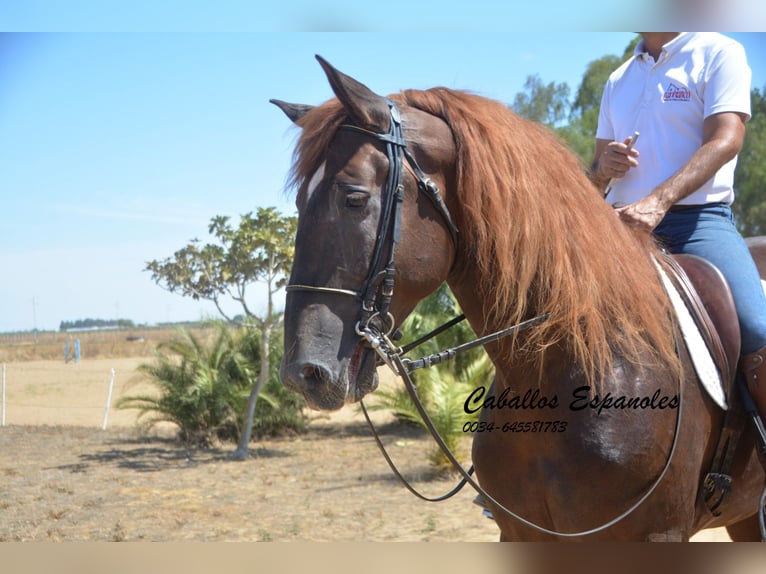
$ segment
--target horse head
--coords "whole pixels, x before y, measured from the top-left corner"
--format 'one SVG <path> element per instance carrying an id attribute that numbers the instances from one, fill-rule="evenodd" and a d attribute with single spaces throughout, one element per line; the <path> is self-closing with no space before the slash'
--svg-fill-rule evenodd
<path id="1" fill-rule="evenodd" d="M 285 306 L 285 348 L 280 373 L 284 385 L 302 394 L 312 408 L 334 410 L 362 398 L 377 387 L 377 355 L 366 332 L 388 337 L 420 301 L 446 280 L 456 255 L 455 230 L 438 190 L 450 191 L 454 169 L 454 145 L 448 125 L 435 117 L 411 108 L 401 108 L 317 57 L 337 98 L 321 106 L 313 107 L 272 100 L 301 130 L 293 173 L 297 192 L 298 225 L 294 259 Z M 396 250 L 396 245 L 408 245 L 407 249 Z"/>

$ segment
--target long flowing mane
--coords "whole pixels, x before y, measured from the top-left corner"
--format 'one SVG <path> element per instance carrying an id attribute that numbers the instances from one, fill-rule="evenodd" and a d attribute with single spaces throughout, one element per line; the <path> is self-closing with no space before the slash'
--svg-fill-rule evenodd
<path id="1" fill-rule="evenodd" d="M 482 284 L 476 286 L 487 305 L 488 329 L 509 325 L 529 317 L 533 313 L 550 313 L 550 320 L 525 336 L 523 352 L 539 353 L 552 345 L 567 345 L 591 382 L 611 370 L 614 352 L 630 360 L 664 364 L 672 371 L 679 369 L 666 299 L 651 259 L 657 248 L 649 236 L 636 234 L 620 222 L 589 181 L 573 154 L 548 129 L 520 117 L 501 103 L 461 91 L 435 87 L 427 91 L 408 90 L 390 97 L 400 104 L 417 108 L 442 119 L 450 126 L 458 152 L 456 171 L 459 212 L 453 214 L 461 233 L 463 264 L 477 265 Z M 301 194 L 324 154 L 337 127 L 345 120 L 345 111 L 335 99 L 307 113 L 301 121 L 302 133 L 296 148 L 291 181 Z M 416 138 L 417 134 L 406 131 L 407 139 Z"/>

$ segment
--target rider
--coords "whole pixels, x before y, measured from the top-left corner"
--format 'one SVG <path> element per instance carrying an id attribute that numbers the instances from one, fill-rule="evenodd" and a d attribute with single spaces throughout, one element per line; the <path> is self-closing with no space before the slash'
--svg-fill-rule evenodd
<path id="1" fill-rule="evenodd" d="M 745 242 L 734 225 L 730 206 L 734 199 L 733 183 L 736 160 L 745 136 L 745 123 L 750 117 L 750 70 L 743 47 L 732 39 L 716 33 L 642 33 L 633 57 L 610 75 L 603 92 L 596 138 L 595 154 L 590 173 L 592 182 L 604 192 L 612 185 L 606 198 L 624 222 L 652 232 L 670 252 L 694 254 L 706 258 L 719 268 L 729 283 L 739 318 L 742 335 L 740 369 L 762 419 L 766 419 L 766 302 L 758 271 Z M 629 139 L 634 132 L 640 132 L 640 143 L 630 150 Z"/>

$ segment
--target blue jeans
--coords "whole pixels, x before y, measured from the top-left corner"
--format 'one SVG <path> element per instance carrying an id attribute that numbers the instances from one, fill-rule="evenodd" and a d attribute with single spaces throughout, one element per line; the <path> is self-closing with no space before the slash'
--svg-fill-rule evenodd
<path id="1" fill-rule="evenodd" d="M 735 226 L 730 206 L 721 204 L 712 204 L 667 213 L 653 233 L 670 253 L 687 253 L 703 257 L 718 267 L 729 283 L 740 322 L 743 355 L 757 351 L 766 345 L 766 300 L 758 271 L 745 242 Z"/>

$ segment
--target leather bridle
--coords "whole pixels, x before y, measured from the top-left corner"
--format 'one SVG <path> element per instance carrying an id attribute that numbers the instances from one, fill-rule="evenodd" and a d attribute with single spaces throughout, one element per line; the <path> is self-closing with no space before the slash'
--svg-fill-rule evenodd
<path id="1" fill-rule="evenodd" d="M 291 284 L 286 287 L 286 292 L 305 291 L 350 296 L 361 300 L 360 315 L 355 327 L 356 333 L 372 347 L 389 367 L 393 367 L 389 353 L 394 347 L 389 338 L 394 333 L 396 326 L 390 307 L 394 291 L 396 247 L 401 239 L 402 206 L 404 198 L 403 172 L 406 160 L 417 180 L 417 188 L 431 201 L 446 225 L 456 250 L 458 246 L 458 231 L 444 202 L 438 187 L 422 170 L 408 149 L 404 138 L 400 112 L 393 101 L 386 99 L 390 113 L 390 125 L 387 133 L 374 132 L 353 124 L 342 124 L 339 129 L 359 133 L 385 143 L 385 151 L 389 164 L 389 168 L 385 184 L 381 194 L 381 211 L 376 240 L 366 280 L 359 291 L 341 288 L 298 284 Z M 388 246 L 388 258 L 384 262 L 384 254 Z"/>

